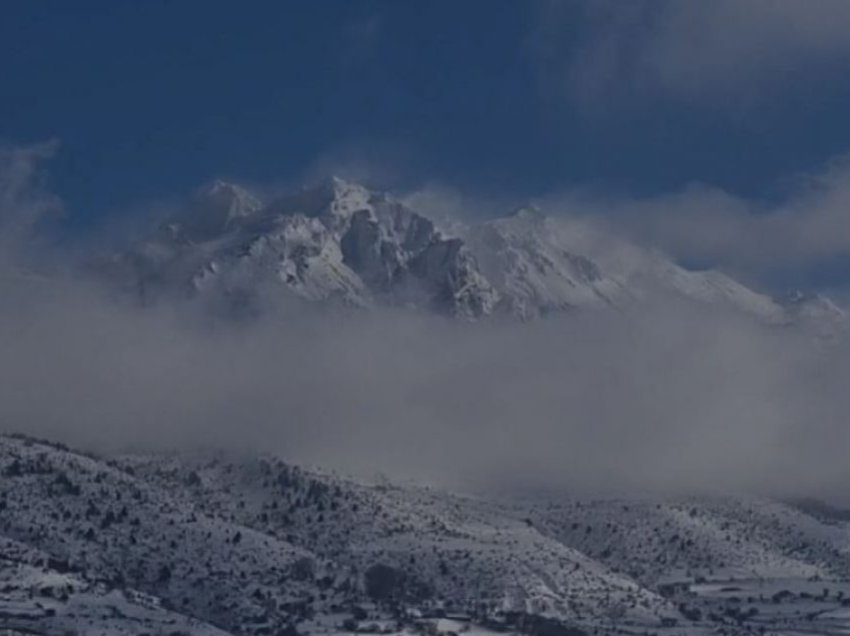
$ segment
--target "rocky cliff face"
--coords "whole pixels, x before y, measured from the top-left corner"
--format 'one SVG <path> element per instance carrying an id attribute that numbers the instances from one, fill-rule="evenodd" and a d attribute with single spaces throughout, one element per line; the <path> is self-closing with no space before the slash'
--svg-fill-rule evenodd
<path id="1" fill-rule="evenodd" d="M 194 294 L 218 294 L 242 300 L 269 286 L 312 301 L 336 300 L 352 306 L 367 306 L 375 303 L 414 306 L 471 319 L 492 313 L 499 296 L 478 270 L 474 257 L 460 239 L 445 237 L 431 221 L 386 196 L 369 192 L 365 188 L 335 178 L 321 186 L 261 204 L 239 186 L 217 183 L 200 191 L 186 208 L 163 225 L 153 236 L 111 260 L 110 269 L 149 298 L 167 291 Z"/>

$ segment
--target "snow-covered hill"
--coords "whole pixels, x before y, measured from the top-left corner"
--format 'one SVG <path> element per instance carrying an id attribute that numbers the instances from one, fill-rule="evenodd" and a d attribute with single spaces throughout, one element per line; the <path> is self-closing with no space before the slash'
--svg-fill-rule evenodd
<path id="1" fill-rule="evenodd" d="M 804 629 L 824 633 L 846 625 L 841 610 L 850 570 L 850 523 L 841 517 L 762 499 L 581 500 L 559 495 L 513 497 L 457 494 L 429 488 L 366 482 L 293 466 L 271 456 L 231 457 L 213 453 L 100 457 L 24 437 L 1 437 L 0 446 L 0 626 L 38 634 L 280 634 L 423 629 L 423 620 L 452 616 L 452 630 L 481 628 L 567 636 L 624 629 L 633 632 L 748 632 Z"/>
<path id="2" fill-rule="evenodd" d="M 718 271 L 690 271 L 657 252 L 634 245 L 578 222 L 547 216 L 535 208 L 524 208 L 504 218 L 471 225 L 453 222 L 444 228 L 390 196 L 335 177 L 312 188 L 264 202 L 239 186 L 218 181 L 198 191 L 190 202 L 149 237 L 98 266 L 147 300 L 165 294 L 212 296 L 243 308 L 270 291 L 276 298 L 291 295 L 313 301 L 334 301 L 353 306 L 391 305 L 416 308 L 468 318 L 507 314 L 526 319 L 557 311 L 609 308 L 627 310 L 631 305 L 669 296 L 746 313 L 769 325 L 799 324 L 828 336 L 844 329 L 848 322 L 845 312 L 828 300 L 801 294 L 775 299 L 753 290 Z"/>

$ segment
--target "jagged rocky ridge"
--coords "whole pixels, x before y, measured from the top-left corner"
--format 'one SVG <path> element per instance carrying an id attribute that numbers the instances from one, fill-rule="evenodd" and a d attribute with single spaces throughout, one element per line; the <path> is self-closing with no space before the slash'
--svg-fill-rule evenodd
<path id="1" fill-rule="evenodd" d="M 506 315 L 527 319 L 553 312 L 581 309 L 627 308 L 664 296 L 727 307 L 772 325 L 801 324 L 821 334 L 833 334 L 846 328 L 846 313 L 824 297 L 798 294 L 776 299 L 750 289 L 719 271 L 688 271 L 655 251 L 644 249 L 575 222 L 547 217 L 535 208 L 520 209 L 510 216 L 472 225 L 452 224 L 451 232 L 387 194 L 371 191 L 355 183 L 333 178 L 313 188 L 263 202 L 238 185 L 218 181 L 198 191 L 187 206 L 158 228 L 154 234 L 97 266 L 146 301 L 169 293 L 226 299 L 235 307 L 249 307 L 266 292 L 281 298 L 292 296 L 313 301 L 334 301 L 357 307 L 384 305 L 409 307 L 467 318 Z"/>
<path id="2" fill-rule="evenodd" d="M 434 489 L 352 479 L 290 465 L 272 456 L 230 457 L 218 454 L 96 456 L 25 437 L 0 437 L 0 626 L 37 634 L 281 634 L 422 629 L 421 616 L 453 616 L 454 623 L 436 623 L 436 630 L 510 631 L 568 636 L 624 630 L 633 633 L 758 633 L 781 630 L 836 634 L 850 623 L 844 600 L 850 591 L 850 521 L 830 507 L 741 498 L 585 500 L 550 493 L 546 496 L 462 495 Z"/>

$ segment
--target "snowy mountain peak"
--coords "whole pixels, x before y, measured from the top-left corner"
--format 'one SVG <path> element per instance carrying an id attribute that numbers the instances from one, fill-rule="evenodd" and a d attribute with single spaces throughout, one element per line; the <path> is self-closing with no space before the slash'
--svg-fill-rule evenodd
<path id="1" fill-rule="evenodd" d="M 538 206 L 531 204 L 517 208 L 514 210 L 510 217 L 530 223 L 544 223 L 546 219 L 546 216 Z"/>
<path id="2" fill-rule="evenodd" d="M 215 180 L 196 191 L 186 206 L 164 224 L 160 232 L 183 241 L 195 242 L 208 240 L 230 230 L 244 220 L 257 214 L 263 207 L 262 202 L 246 189 L 238 185 L 221 180 Z"/>
<path id="3" fill-rule="evenodd" d="M 271 286 L 313 301 L 337 299 L 354 306 L 391 304 L 473 318 L 502 312 L 524 320 L 557 311 L 615 308 L 623 312 L 635 305 L 670 296 L 731 309 L 773 326 L 799 324 L 820 334 L 837 332 L 849 321 L 845 313 L 827 299 L 800 296 L 777 300 L 756 291 L 718 271 L 688 271 L 661 253 L 635 245 L 582 222 L 547 216 L 537 206 L 525 206 L 504 217 L 468 226 L 458 237 L 448 237 L 429 219 L 386 193 L 372 191 L 358 183 L 334 176 L 297 192 L 280 196 L 265 204 L 240 185 L 217 180 L 201 189 L 159 233 L 119 260 L 139 281 L 127 281 L 126 288 L 150 290 L 163 287 L 244 300 Z"/>
<path id="4" fill-rule="evenodd" d="M 345 218 L 349 217 L 354 213 L 360 210 L 372 210 L 371 202 L 373 195 L 370 191 L 363 186 L 354 182 L 350 182 L 334 176 L 331 180 L 333 191 L 333 198 L 331 205 L 332 212 Z"/>
<path id="5" fill-rule="evenodd" d="M 262 202 L 245 188 L 232 182 L 217 179 L 196 191 L 195 202 L 211 207 L 219 206 L 226 209 L 229 218 L 235 218 L 249 216 L 262 208 Z"/>
<path id="6" fill-rule="evenodd" d="M 362 185 L 334 176 L 292 194 L 286 194 L 274 200 L 265 211 L 268 214 L 287 216 L 300 214 L 307 217 L 318 218 L 338 239 L 346 230 L 351 217 L 354 213 L 363 210 L 372 212 L 372 199 L 376 196 Z"/>
<path id="7" fill-rule="evenodd" d="M 361 184 L 356 182 L 336 175 L 332 175 L 327 179 L 327 183 L 333 190 L 334 194 L 338 197 L 343 197 L 353 192 L 364 193 L 368 194 L 367 188 Z"/>

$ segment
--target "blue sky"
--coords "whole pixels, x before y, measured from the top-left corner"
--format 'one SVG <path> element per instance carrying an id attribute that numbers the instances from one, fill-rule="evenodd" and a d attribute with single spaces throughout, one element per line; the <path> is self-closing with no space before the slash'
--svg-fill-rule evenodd
<path id="1" fill-rule="evenodd" d="M 352 173 L 380 186 L 404 189 L 435 183 L 454 190 L 517 199 L 579 188 L 636 197 L 659 197 L 700 182 L 746 200 L 756 215 L 782 205 L 799 174 L 817 172 L 850 149 L 850 48 L 846 36 L 850 10 L 843 0 L 590 1 L 436 0 L 425 2 L 379 0 L 197 1 L 78 0 L 74 2 L 5 0 L 0 9 L 0 141 L 11 146 L 57 138 L 62 146 L 49 165 L 51 183 L 77 225 L 92 225 L 148 200 L 179 195 L 219 175 L 254 183 L 297 183 L 327 172 Z"/>

